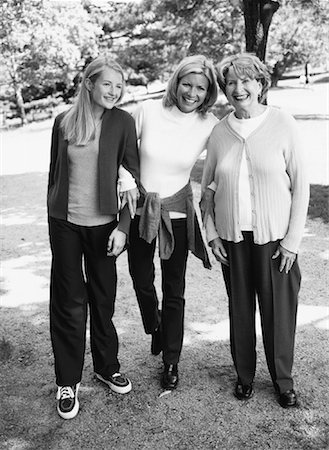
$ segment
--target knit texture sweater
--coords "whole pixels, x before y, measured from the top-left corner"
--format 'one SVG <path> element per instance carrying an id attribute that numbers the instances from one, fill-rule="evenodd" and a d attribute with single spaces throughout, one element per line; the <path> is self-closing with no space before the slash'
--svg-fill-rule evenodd
<path id="1" fill-rule="evenodd" d="M 189 183 L 175 194 L 169 197 L 161 199 L 157 193 L 146 193 L 142 188 L 140 202 L 143 206 L 142 207 L 139 225 L 139 233 L 141 238 L 150 243 L 158 236 L 158 241 L 159 255 L 161 259 L 167 260 L 171 257 L 175 244 L 171 220 L 169 213 L 170 211 L 177 212 L 182 212 L 186 214 L 187 232 L 187 244 L 188 248 L 195 256 L 203 261 L 204 267 L 210 269 L 211 265 L 206 248 L 204 244 L 193 203 L 193 193 L 190 183 Z"/>
<path id="2" fill-rule="evenodd" d="M 209 242 L 217 237 L 230 241 L 237 242 L 243 241 L 243 237 L 239 222 L 239 176 L 243 147 L 245 146 L 249 177 L 252 211 L 252 229 L 255 243 L 261 245 L 273 241 L 280 240 L 283 247 L 292 252 L 297 253 L 302 238 L 307 212 L 309 197 L 309 187 L 303 153 L 296 122 L 291 116 L 276 108 L 270 107 L 267 117 L 256 130 L 244 139 L 235 132 L 230 125 L 227 116 L 215 127 L 209 139 L 202 183 L 202 192 L 214 180 L 217 186 L 214 199 L 215 203 L 215 225 L 210 218 L 206 226 L 207 238 Z"/>

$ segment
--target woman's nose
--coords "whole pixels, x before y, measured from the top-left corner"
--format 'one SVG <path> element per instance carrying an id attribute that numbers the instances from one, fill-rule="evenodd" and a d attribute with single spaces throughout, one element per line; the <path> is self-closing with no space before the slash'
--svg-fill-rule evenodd
<path id="1" fill-rule="evenodd" d="M 236 82 L 235 87 L 235 91 L 239 92 L 243 90 L 243 85 L 242 80 L 239 80 L 239 78 Z"/>
<path id="2" fill-rule="evenodd" d="M 189 95 L 192 97 L 195 97 L 197 94 L 197 88 L 193 86 L 191 86 L 189 91 Z"/>

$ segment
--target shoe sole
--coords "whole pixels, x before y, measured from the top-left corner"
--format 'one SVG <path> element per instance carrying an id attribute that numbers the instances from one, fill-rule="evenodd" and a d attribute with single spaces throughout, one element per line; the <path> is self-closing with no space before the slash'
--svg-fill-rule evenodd
<path id="1" fill-rule="evenodd" d="M 75 400 L 75 404 L 74 408 L 70 411 L 66 413 L 62 412 L 59 408 L 59 404 L 57 404 L 57 411 L 60 417 L 66 420 L 73 419 L 78 414 L 79 410 L 79 403 L 77 395 L 78 397 L 78 392 L 80 385 L 80 383 L 79 382 L 76 386 Z"/>
<path id="2" fill-rule="evenodd" d="M 251 399 L 252 398 L 254 394 L 254 389 L 248 397 L 245 397 L 237 395 L 234 391 L 234 396 L 239 400 L 243 401 L 247 401 Z"/>
<path id="3" fill-rule="evenodd" d="M 298 406 L 298 402 L 296 401 L 295 403 L 291 404 L 285 404 L 279 401 L 280 402 L 278 402 L 281 407 L 285 409 L 294 408 Z"/>
<path id="4" fill-rule="evenodd" d="M 130 392 L 132 388 L 132 384 L 131 384 L 130 380 L 128 380 L 129 382 L 127 386 L 123 386 L 121 387 L 116 385 L 108 380 L 105 379 L 100 375 L 96 373 L 95 376 L 96 374 L 97 379 L 101 381 L 107 385 L 113 392 L 121 394 L 125 394 Z"/>

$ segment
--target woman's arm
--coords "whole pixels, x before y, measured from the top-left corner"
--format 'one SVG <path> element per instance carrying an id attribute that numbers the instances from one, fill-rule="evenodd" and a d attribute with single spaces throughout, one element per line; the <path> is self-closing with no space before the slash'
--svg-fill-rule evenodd
<path id="1" fill-rule="evenodd" d="M 59 132 L 60 120 L 58 116 L 55 119 L 52 130 L 51 144 L 50 157 L 50 161 L 48 179 L 48 194 L 50 189 L 50 188 L 54 183 L 54 176 L 57 157 L 58 151 L 58 136 Z"/>
<path id="2" fill-rule="evenodd" d="M 215 207 L 214 198 L 215 192 L 211 188 L 217 188 L 215 181 L 214 183 L 216 164 L 217 166 L 216 145 L 216 141 L 213 130 L 207 144 L 207 153 L 204 165 L 201 186 L 201 196 L 200 207 L 206 232 L 207 241 L 209 242 L 213 241 L 219 237 L 215 225 Z"/>
<path id="3" fill-rule="evenodd" d="M 289 136 L 289 144 L 285 154 L 286 164 L 286 170 L 291 182 L 291 209 L 288 229 L 285 237 L 281 242 L 282 247 L 293 253 L 297 253 L 303 235 L 307 214 L 309 199 L 309 186 L 304 151 L 295 119 L 289 116 L 290 121 Z"/>
<path id="4" fill-rule="evenodd" d="M 137 145 L 137 141 L 135 125 L 133 118 L 129 115 L 127 115 L 125 146 L 123 157 L 122 164 L 127 171 L 134 177 L 137 187 L 140 183 L 140 170 L 139 157 Z M 119 217 L 119 222 L 118 229 L 128 235 L 130 224 L 131 212 L 129 212 L 128 203 L 120 210 Z"/>
<path id="5" fill-rule="evenodd" d="M 136 212 L 138 197 L 139 199 L 139 192 L 134 178 L 129 171 L 125 169 L 121 164 L 118 173 L 119 177 L 118 182 L 119 194 L 121 203 L 120 208 L 122 209 L 127 203 L 131 218 L 134 218 Z"/>

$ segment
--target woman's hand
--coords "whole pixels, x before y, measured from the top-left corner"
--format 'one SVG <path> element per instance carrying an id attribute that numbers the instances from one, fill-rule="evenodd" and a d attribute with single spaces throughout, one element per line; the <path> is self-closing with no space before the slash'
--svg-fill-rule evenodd
<path id="1" fill-rule="evenodd" d="M 215 192 L 211 189 L 207 188 L 204 193 L 199 204 L 203 224 L 206 224 L 209 216 L 212 218 L 213 222 L 215 222 L 214 211 L 214 196 Z"/>
<path id="2" fill-rule="evenodd" d="M 292 266 L 293 265 L 297 255 L 294 253 L 289 251 L 280 245 L 279 245 L 278 249 L 275 252 L 272 257 L 272 259 L 276 259 L 279 255 L 281 255 L 281 259 L 279 269 L 280 272 L 285 271 L 286 275 L 289 272 Z"/>
<path id="3" fill-rule="evenodd" d="M 128 190 L 120 193 L 121 203 L 121 208 L 122 210 L 126 203 L 127 203 L 131 218 L 133 219 L 135 215 L 137 206 L 137 202 L 140 196 L 140 194 L 138 188 L 133 188 L 135 189 Z"/>
<path id="4" fill-rule="evenodd" d="M 216 238 L 209 242 L 210 247 L 212 248 L 212 252 L 216 259 L 218 261 L 223 264 L 229 267 L 229 263 L 227 258 L 227 254 L 221 239 L 220 238 Z"/>
<path id="5" fill-rule="evenodd" d="M 112 232 L 110 236 L 109 236 L 107 248 L 107 256 L 113 256 L 117 257 L 123 250 L 126 243 L 126 241 L 127 237 L 125 233 L 121 231 L 116 227 Z"/>

